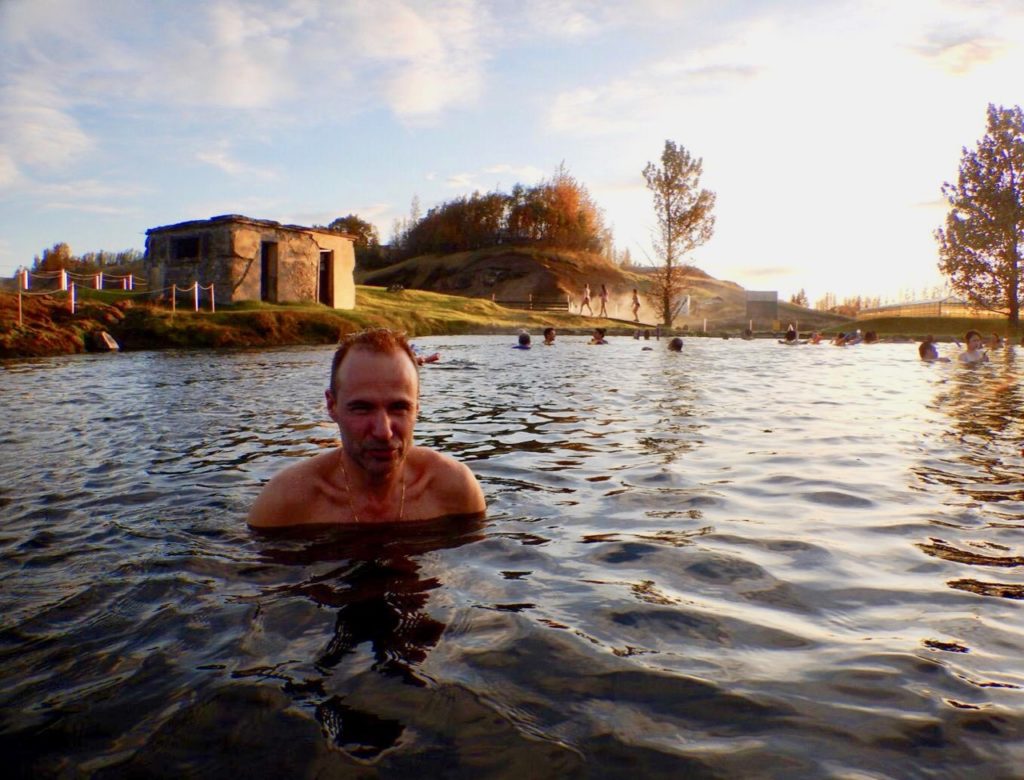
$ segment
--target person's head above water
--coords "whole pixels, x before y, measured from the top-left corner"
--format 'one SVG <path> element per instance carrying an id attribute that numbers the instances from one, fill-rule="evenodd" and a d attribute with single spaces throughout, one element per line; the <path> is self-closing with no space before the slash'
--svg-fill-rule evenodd
<path id="1" fill-rule="evenodd" d="M 528 332 L 521 330 L 518 336 L 517 343 L 517 348 L 524 349 L 529 349 L 531 346 L 531 338 Z"/>
<path id="2" fill-rule="evenodd" d="M 923 360 L 934 360 L 938 358 L 938 352 L 932 336 L 930 335 L 923 340 L 919 346 L 919 357 Z"/>
<path id="3" fill-rule="evenodd" d="M 328 385 L 329 391 L 336 392 L 336 381 L 339 367 L 353 349 L 363 349 L 373 353 L 382 354 L 394 353 L 407 355 L 415 368 L 420 364 L 415 352 L 409 343 L 404 333 L 400 333 L 384 328 L 364 330 L 345 336 L 335 351 L 332 360 Z M 418 391 L 418 373 L 417 375 L 417 393 Z"/>
<path id="4" fill-rule="evenodd" d="M 556 332 L 554 328 L 549 326 L 543 330 L 544 343 L 549 345 L 554 343 L 556 336 Z"/>
<path id="5" fill-rule="evenodd" d="M 328 417 L 337 424 L 342 446 L 287 466 L 266 484 L 249 513 L 248 523 L 256 527 L 297 525 L 316 523 L 350 523 L 423 520 L 451 515 L 482 513 L 486 507 L 482 491 L 469 469 L 451 457 L 413 444 L 413 433 L 419 410 L 419 380 L 415 356 L 403 335 L 379 328 L 347 336 L 334 354 L 329 385 L 324 394 Z"/>
<path id="6" fill-rule="evenodd" d="M 682 338 L 678 337 L 674 337 L 669 341 L 667 346 L 668 350 L 677 352 L 681 351 L 683 346 L 683 342 Z"/>

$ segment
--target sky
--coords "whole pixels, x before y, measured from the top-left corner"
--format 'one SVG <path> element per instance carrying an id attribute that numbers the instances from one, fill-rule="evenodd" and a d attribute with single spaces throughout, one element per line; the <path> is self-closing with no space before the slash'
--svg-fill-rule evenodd
<path id="1" fill-rule="evenodd" d="M 945 219 L 942 182 L 955 180 L 963 146 L 973 148 L 984 132 L 986 106 L 1024 104 L 1024 0 L 361 0 L 0 0 L 0 275 L 8 276 L 59 241 L 75 252 L 144 248 L 147 228 L 229 213 L 302 225 L 324 224 L 352 212 L 376 225 L 385 243 L 417 198 L 422 211 L 463 195 L 538 183 L 564 164 L 602 209 L 617 246 L 639 263 L 653 261 L 654 211 L 640 171 L 672 140 L 703 161 L 702 185 L 717 194 L 715 235 L 688 259 L 711 275 L 753 290 L 777 290 L 784 300 L 802 288 L 812 304 L 823 295 L 918 298 L 942 282 L 933 232 Z"/>

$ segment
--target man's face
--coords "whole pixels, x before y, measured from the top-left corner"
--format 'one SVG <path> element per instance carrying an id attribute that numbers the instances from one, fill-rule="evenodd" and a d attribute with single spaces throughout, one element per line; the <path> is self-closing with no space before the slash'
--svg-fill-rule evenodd
<path id="1" fill-rule="evenodd" d="M 411 448 L 414 426 L 418 410 L 418 375 L 409 357 L 401 352 L 379 353 L 356 347 L 345 356 L 334 377 L 334 390 L 326 393 L 328 414 L 338 425 L 345 452 L 372 478 L 383 478 L 399 467 Z"/>

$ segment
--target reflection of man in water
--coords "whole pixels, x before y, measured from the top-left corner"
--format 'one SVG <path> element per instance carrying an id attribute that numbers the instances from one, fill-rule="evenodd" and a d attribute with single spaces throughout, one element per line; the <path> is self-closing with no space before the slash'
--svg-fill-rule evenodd
<path id="1" fill-rule="evenodd" d="M 413 431 L 418 411 L 419 381 L 416 358 L 403 336 L 382 328 L 347 336 L 334 354 L 329 387 L 325 393 L 328 414 L 338 426 L 343 446 L 288 467 L 270 479 L 250 511 L 248 521 L 251 526 L 282 526 L 316 523 L 345 523 L 420 520 L 460 514 L 476 514 L 485 511 L 484 495 L 471 471 L 453 458 L 423 447 L 412 446 Z"/>

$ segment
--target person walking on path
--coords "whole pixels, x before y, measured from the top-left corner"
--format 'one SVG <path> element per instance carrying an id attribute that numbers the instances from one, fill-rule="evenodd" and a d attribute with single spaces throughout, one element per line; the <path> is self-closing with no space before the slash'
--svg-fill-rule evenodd
<path id="1" fill-rule="evenodd" d="M 599 295 L 600 302 L 600 307 L 599 316 L 603 317 L 607 317 L 607 303 L 609 295 L 606 285 L 602 283 Z"/>
<path id="2" fill-rule="evenodd" d="M 591 300 L 591 294 L 589 284 L 586 284 L 584 289 L 583 296 L 580 306 L 580 313 L 582 316 L 583 307 L 586 306 L 590 316 L 593 316 L 590 300 Z"/>
<path id="3" fill-rule="evenodd" d="M 638 290 L 635 288 L 633 288 L 632 297 L 632 310 L 635 323 L 639 321 L 638 313 L 640 308 L 640 301 L 638 295 Z"/>

